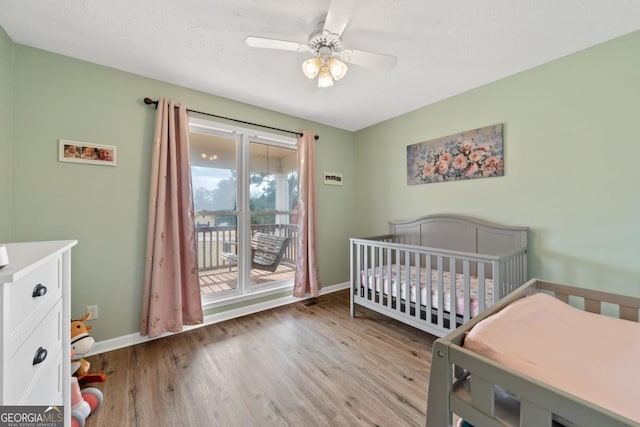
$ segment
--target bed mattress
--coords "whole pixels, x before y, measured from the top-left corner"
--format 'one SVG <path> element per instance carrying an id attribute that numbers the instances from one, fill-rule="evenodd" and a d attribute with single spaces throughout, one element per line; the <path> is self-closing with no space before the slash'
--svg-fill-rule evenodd
<path id="1" fill-rule="evenodd" d="M 573 307 L 547 294 L 537 293 L 515 302 L 474 326 L 465 338 L 463 346 L 517 372 L 533 378 L 624 416 L 640 423 L 640 388 L 637 384 L 637 369 L 640 358 L 640 323 L 587 312 Z"/>
<path id="2" fill-rule="evenodd" d="M 410 286 L 410 301 L 416 303 L 416 290 L 418 282 L 417 268 L 410 266 L 408 274 L 404 265 L 400 265 L 399 272 L 395 265 L 391 267 L 390 273 L 388 264 L 381 267 L 374 267 L 362 272 L 362 278 L 361 283 L 366 283 L 369 289 L 388 295 L 390 286 L 392 297 L 398 297 L 398 284 L 400 284 L 400 299 L 407 301 L 407 278 Z M 477 276 L 469 275 L 470 289 L 469 295 L 470 307 L 470 316 L 476 316 L 479 312 L 479 281 Z M 464 289 L 465 275 L 458 272 L 455 276 L 456 296 L 456 314 L 463 314 L 466 300 Z M 444 311 L 450 312 L 451 304 L 451 273 L 446 270 L 443 274 L 443 301 Z M 439 309 L 439 274 L 437 269 L 431 269 L 431 307 Z M 424 267 L 420 269 L 419 280 L 421 293 L 420 297 L 421 305 L 426 307 L 427 297 L 427 278 L 428 270 Z M 493 304 L 493 281 L 486 278 L 484 283 L 485 303 L 485 308 Z"/>

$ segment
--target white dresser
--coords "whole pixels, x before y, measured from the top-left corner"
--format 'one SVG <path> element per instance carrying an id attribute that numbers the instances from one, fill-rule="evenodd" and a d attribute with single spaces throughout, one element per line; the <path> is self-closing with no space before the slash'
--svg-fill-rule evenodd
<path id="1" fill-rule="evenodd" d="M 70 425 L 70 285 L 71 249 L 78 241 L 71 240 L 6 244 L 10 263 L 0 271 L 0 311 L 0 353 L 2 360 L 0 371 L 0 405 L 63 405 L 65 410 L 65 426 Z"/>

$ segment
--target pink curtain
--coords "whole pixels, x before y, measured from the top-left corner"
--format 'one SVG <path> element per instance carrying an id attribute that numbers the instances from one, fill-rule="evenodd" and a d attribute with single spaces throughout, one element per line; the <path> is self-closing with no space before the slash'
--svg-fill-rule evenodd
<path id="1" fill-rule="evenodd" d="M 189 163 L 188 132 L 188 118 L 186 108 L 183 104 L 176 110 L 173 101 L 161 98 L 157 105 L 156 124 L 152 156 L 147 235 L 147 247 L 142 312 L 140 324 L 140 334 L 154 337 L 164 332 L 179 332 L 185 324 L 195 324 L 203 322 L 197 265 L 194 219 Z"/>
<path id="2" fill-rule="evenodd" d="M 298 137 L 298 170 L 299 174 L 298 233 L 296 270 L 293 295 L 297 297 L 302 297 L 309 295 L 317 297 L 321 286 L 319 280 L 317 257 L 315 181 L 314 134 L 309 131 L 303 131 L 303 135 Z"/>

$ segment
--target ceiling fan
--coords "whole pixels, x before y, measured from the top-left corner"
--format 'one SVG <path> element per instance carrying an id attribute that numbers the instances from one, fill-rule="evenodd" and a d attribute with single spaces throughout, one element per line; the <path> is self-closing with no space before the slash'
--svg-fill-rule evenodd
<path id="1" fill-rule="evenodd" d="M 355 9 L 358 0 L 332 0 L 325 19 L 321 21 L 310 35 L 307 43 L 302 43 L 252 36 L 248 36 L 245 40 L 246 44 L 251 47 L 273 49 L 310 53 L 315 56 L 303 62 L 302 67 L 304 73 L 308 78 L 312 79 L 318 76 L 318 87 L 329 87 L 333 85 L 333 81 L 342 79 L 348 71 L 347 63 L 388 71 L 394 68 L 397 62 L 397 57 L 385 54 L 356 49 L 344 49 L 341 37 Z"/>

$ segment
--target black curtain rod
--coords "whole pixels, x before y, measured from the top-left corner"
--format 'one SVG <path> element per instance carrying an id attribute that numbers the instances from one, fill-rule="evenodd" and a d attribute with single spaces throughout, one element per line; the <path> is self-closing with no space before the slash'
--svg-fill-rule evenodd
<path id="1" fill-rule="evenodd" d="M 298 136 L 304 135 L 300 132 L 287 130 L 269 126 L 259 124 L 241 120 L 231 118 L 208 113 L 190 109 L 187 109 L 187 112 L 190 112 L 204 115 L 218 118 L 244 124 L 255 126 L 287 133 L 294 134 Z M 147 97 L 143 99 L 146 105 L 155 105 L 157 109 L 158 100 L 153 100 Z M 319 135 L 314 135 L 314 139 L 317 140 L 319 139 Z M 178 109 L 177 105 L 175 108 Z"/>

